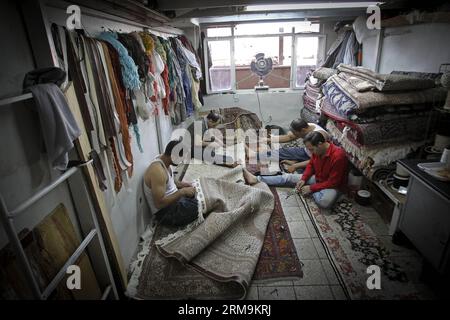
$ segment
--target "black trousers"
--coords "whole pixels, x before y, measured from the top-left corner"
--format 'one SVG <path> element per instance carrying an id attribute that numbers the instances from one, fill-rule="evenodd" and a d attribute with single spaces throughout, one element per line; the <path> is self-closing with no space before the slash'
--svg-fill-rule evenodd
<path id="1" fill-rule="evenodd" d="M 166 207 L 156 212 L 155 217 L 162 225 L 180 227 L 188 224 L 192 222 L 197 219 L 198 215 L 198 204 L 196 198 L 192 198 L 182 197 L 177 202 Z"/>

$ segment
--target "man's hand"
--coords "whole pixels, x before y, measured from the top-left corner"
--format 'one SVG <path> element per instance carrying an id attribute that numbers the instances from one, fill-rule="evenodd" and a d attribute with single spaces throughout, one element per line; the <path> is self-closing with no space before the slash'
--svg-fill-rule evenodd
<path id="1" fill-rule="evenodd" d="M 304 186 L 305 182 L 306 181 L 301 180 L 297 183 L 296 188 L 296 190 L 299 192 L 301 192 L 301 188 Z"/>
<path id="2" fill-rule="evenodd" d="M 295 164 L 297 162 L 293 160 L 282 160 L 280 163 L 282 164 L 291 165 Z"/>
<path id="3" fill-rule="evenodd" d="M 190 186 L 192 187 L 185 187 L 180 190 L 182 192 L 183 196 L 188 197 L 190 198 L 195 196 L 195 192 L 196 192 L 194 187 Z"/>
<path id="4" fill-rule="evenodd" d="M 293 165 L 287 165 L 289 166 L 285 166 L 286 171 L 289 173 L 295 173 L 296 171 L 296 167 Z"/>
<path id="5" fill-rule="evenodd" d="M 307 195 L 311 193 L 311 190 L 309 185 L 305 186 L 304 185 L 301 189 L 301 193 L 304 195 Z"/>
<path id="6" fill-rule="evenodd" d="M 177 187 L 179 188 L 192 187 L 192 183 L 180 181 L 177 183 Z"/>

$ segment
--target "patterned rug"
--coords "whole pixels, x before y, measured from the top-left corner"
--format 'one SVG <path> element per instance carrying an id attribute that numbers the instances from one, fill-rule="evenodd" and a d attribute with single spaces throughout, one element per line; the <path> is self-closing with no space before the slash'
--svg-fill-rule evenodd
<path id="1" fill-rule="evenodd" d="M 285 218 L 279 197 L 275 188 L 270 188 L 275 202 L 273 211 L 266 230 L 263 246 L 259 258 L 252 280 L 266 280 L 285 279 L 289 277 L 298 279 L 303 276 L 300 262 L 298 258 L 292 238 L 291 238 L 287 222 Z M 184 181 L 192 181 L 200 176 L 205 177 L 214 177 L 225 174 L 231 169 L 223 167 L 201 164 L 197 165 L 189 165 L 189 168 L 183 176 Z M 251 172 L 255 172 L 259 170 L 259 166 L 247 164 L 246 168 Z"/>
<path id="2" fill-rule="evenodd" d="M 165 237 L 175 231 L 158 225 L 153 232 L 146 234 L 143 238 L 137 260 L 132 264 L 131 271 L 133 274 L 135 270 L 141 269 L 138 283 L 135 288 L 131 288 L 130 283 L 126 294 L 131 298 L 139 300 L 154 299 L 231 299 L 239 299 L 242 295 L 242 287 L 238 284 L 234 282 L 224 282 L 216 281 L 205 276 L 194 270 L 187 268 L 178 259 L 164 257 L 156 248 L 155 241 Z"/>
<path id="3" fill-rule="evenodd" d="M 198 166 L 186 171 L 185 177 L 194 178 L 193 182 L 199 207 L 198 219 L 182 229 L 176 230 L 158 227 L 154 237 L 145 239 L 137 259 L 132 266 L 132 273 L 127 290 L 127 295 L 134 299 L 221 299 L 244 298 L 254 273 L 263 244 L 267 226 L 274 208 L 274 198 L 267 185 L 261 183 L 251 187 L 243 184 L 242 167 L 237 167 L 229 170 L 221 176 L 217 175 L 217 170 L 212 169 L 216 166 L 199 165 L 199 167 L 216 172 L 216 178 L 195 177 Z M 151 239 L 157 239 L 154 243 Z"/>
<path id="4" fill-rule="evenodd" d="M 275 188 L 270 187 L 275 199 L 275 206 L 267 228 L 263 246 L 259 258 L 253 278 L 253 280 L 270 280 L 291 278 L 302 278 L 303 274 L 300 261 L 299 261 L 293 241 L 290 234 L 286 219 L 285 218 L 278 194 Z"/>
<path id="5" fill-rule="evenodd" d="M 221 112 L 223 118 L 222 123 L 225 128 L 232 129 L 241 129 L 245 131 L 248 129 L 259 129 L 262 125 L 261 121 L 256 114 L 250 111 L 237 107 L 226 108 L 220 109 L 220 114 Z"/>
<path id="6" fill-rule="evenodd" d="M 402 268 L 391 260 L 390 253 L 368 225 L 362 220 L 358 211 L 353 208 L 351 201 L 344 199 L 336 204 L 331 214 L 322 212 L 310 197 L 300 197 L 313 223 L 317 227 L 327 253 L 337 272 L 338 277 L 343 283 L 349 297 L 356 300 L 363 299 L 419 299 L 424 298 L 410 281 Z M 380 279 L 381 289 L 368 290 L 367 281 L 370 275 L 366 269 L 372 265 L 380 266 Z"/>

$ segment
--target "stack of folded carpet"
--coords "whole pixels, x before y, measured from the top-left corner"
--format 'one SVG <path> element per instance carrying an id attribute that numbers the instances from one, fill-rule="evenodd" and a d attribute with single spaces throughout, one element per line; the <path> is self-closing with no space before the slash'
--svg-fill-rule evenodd
<path id="1" fill-rule="evenodd" d="M 316 123 L 319 121 L 320 111 L 320 101 L 323 97 L 322 90 L 322 86 L 326 80 L 337 72 L 335 69 L 320 67 L 307 77 L 305 84 L 305 88 L 303 96 L 303 105 L 304 107 L 301 111 L 301 116 L 305 121 L 310 122 Z"/>
<path id="2" fill-rule="evenodd" d="M 430 113 L 433 107 L 440 104 L 445 100 L 446 92 L 442 87 L 435 87 L 435 81 L 401 74 L 379 74 L 362 67 L 354 67 L 340 64 L 336 75 L 332 75 L 322 86 L 324 97 L 320 104 L 321 112 L 329 118 L 327 128 L 334 140 L 338 142 L 346 151 L 351 161 L 369 178 L 379 169 L 384 167 L 418 149 L 426 143 L 432 132 L 429 127 Z"/>

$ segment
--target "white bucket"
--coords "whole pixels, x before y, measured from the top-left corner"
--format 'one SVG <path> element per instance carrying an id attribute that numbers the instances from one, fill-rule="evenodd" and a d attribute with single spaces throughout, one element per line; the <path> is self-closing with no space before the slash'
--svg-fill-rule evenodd
<path id="1" fill-rule="evenodd" d="M 441 157 L 440 162 L 445 164 L 447 169 L 450 169 L 450 148 L 445 148 L 443 152 Z"/>
<path id="2" fill-rule="evenodd" d="M 438 134 L 436 134 L 433 149 L 438 152 L 442 152 L 449 144 L 450 146 L 450 137 Z"/>

